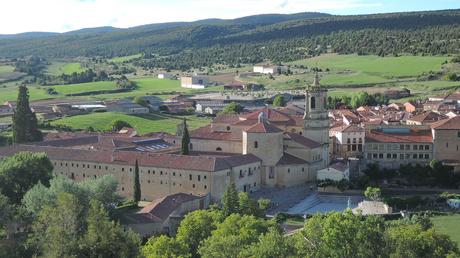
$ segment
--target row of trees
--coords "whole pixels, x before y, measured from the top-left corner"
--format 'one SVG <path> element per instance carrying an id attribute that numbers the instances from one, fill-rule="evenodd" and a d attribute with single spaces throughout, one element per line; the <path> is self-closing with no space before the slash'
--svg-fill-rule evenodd
<path id="1" fill-rule="evenodd" d="M 357 108 L 361 106 L 367 106 L 386 105 L 389 103 L 389 99 L 385 97 L 385 95 L 381 93 L 370 94 L 366 92 L 361 92 L 354 94 L 351 98 L 350 96 L 334 97 L 329 96 L 327 100 L 329 104 L 327 104 L 329 109 L 335 109 L 340 103 L 348 107 Z"/>

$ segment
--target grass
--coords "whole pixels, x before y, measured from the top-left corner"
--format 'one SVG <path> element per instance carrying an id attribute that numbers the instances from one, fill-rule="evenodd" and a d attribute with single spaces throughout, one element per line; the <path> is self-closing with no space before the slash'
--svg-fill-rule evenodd
<path id="1" fill-rule="evenodd" d="M 140 57 L 143 55 L 141 54 L 138 54 L 134 55 L 126 56 L 116 57 L 108 60 L 109 62 L 120 63 L 127 62 Z"/>
<path id="2" fill-rule="evenodd" d="M 48 73 L 53 75 L 70 74 L 76 72 L 78 73 L 83 71 L 87 69 L 83 68 L 82 68 L 80 63 L 76 62 L 67 63 L 65 62 L 53 62 L 47 69 Z"/>
<path id="3" fill-rule="evenodd" d="M 438 231 L 447 235 L 451 237 L 451 239 L 457 242 L 460 247 L 460 213 L 455 215 L 441 216 L 435 217 L 432 219 L 434 226 L 434 228 Z"/>
<path id="4" fill-rule="evenodd" d="M 294 65 L 305 65 L 309 67 L 317 66 L 323 69 L 329 68 L 329 69 L 334 71 L 341 70 L 350 70 L 353 72 L 358 72 L 381 77 L 389 79 L 397 77 L 410 77 L 417 76 L 425 72 L 440 70 L 442 63 L 449 60 L 449 57 L 439 56 L 412 56 L 390 57 L 380 57 L 371 55 L 367 56 L 349 55 L 342 55 L 331 54 L 288 63 Z"/>
<path id="5" fill-rule="evenodd" d="M 88 83 L 72 84 L 66 85 L 50 86 L 50 87 L 56 90 L 59 94 L 64 95 L 80 93 L 87 92 L 103 90 L 113 90 L 117 88 L 115 82 L 113 81 L 101 81 L 99 82 L 92 82 Z"/>
<path id="6" fill-rule="evenodd" d="M 18 93 L 18 89 L 17 86 L 8 86 L 10 87 L 1 88 L 0 86 L 0 103 L 2 103 L 6 101 L 15 101 L 17 98 Z M 46 93 L 44 89 L 33 86 L 30 86 L 29 88 L 28 86 L 30 98 L 31 101 L 47 99 L 54 98 L 54 97 Z"/>
<path id="7" fill-rule="evenodd" d="M 0 75 L 4 73 L 10 73 L 14 71 L 14 67 L 13 66 L 5 65 L 1 65 L 0 68 Z"/>
<path id="8" fill-rule="evenodd" d="M 182 121 L 183 117 L 159 114 L 130 115 L 126 114 L 110 112 L 106 112 L 104 113 L 94 113 L 70 117 L 57 120 L 51 123 L 55 125 L 65 125 L 75 129 L 85 129 L 91 126 L 97 130 L 107 130 L 110 123 L 115 120 L 122 120 L 127 122 L 133 126 L 137 130 L 139 134 L 145 134 L 151 132 L 158 132 L 162 131 L 170 133 L 175 133 L 177 124 L 178 124 Z M 206 118 L 200 118 L 193 116 L 187 116 L 189 129 L 193 129 L 207 124 L 211 121 Z"/>

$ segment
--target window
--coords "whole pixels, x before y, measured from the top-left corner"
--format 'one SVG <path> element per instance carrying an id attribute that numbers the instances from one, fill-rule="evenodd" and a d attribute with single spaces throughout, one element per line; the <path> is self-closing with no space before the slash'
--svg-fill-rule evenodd
<path id="1" fill-rule="evenodd" d="M 397 159 L 397 154 L 392 154 L 392 158 L 395 159 Z"/>
<path id="2" fill-rule="evenodd" d="M 222 148 L 221 147 L 217 147 L 216 150 L 217 151 L 222 151 Z"/>
<path id="3" fill-rule="evenodd" d="M 351 151 L 351 145 L 347 145 L 347 151 Z"/>
<path id="4" fill-rule="evenodd" d="M 204 189 L 207 189 L 207 185 L 204 185 Z"/>
<path id="5" fill-rule="evenodd" d="M 195 184 L 193 184 L 192 187 L 195 188 Z"/>
<path id="6" fill-rule="evenodd" d="M 160 171 L 160 175 L 163 175 L 163 171 Z"/>
<path id="7" fill-rule="evenodd" d="M 199 175 L 197 177 L 199 182 L 200 180 L 201 182 L 201 175 Z"/>
<path id="8" fill-rule="evenodd" d="M 311 101 L 310 105 L 311 109 L 315 109 L 316 107 L 316 101 L 315 97 L 311 97 Z"/>
<path id="9" fill-rule="evenodd" d="M 270 167 L 269 170 L 269 179 L 274 179 L 275 175 L 274 171 L 274 167 Z"/>
<path id="10" fill-rule="evenodd" d="M 419 154 L 419 159 L 423 159 L 423 154 Z"/>
<path id="11" fill-rule="evenodd" d="M 423 147 L 423 145 L 419 145 L 419 150 L 423 150 L 424 145 Z"/>
<path id="12" fill-rule="evenodd" d="M 404 150 L 404 145 L 402 143 L 400 146 L 400 150 Z"/>
<path id="13" fill-rule="evenodd" d="M 460 139 L 460 131 L 457 132 L 457 137 L 459 137 Z"/>
<path id="14" fill-rule="evenodd" d="M 240 178 L 244 177 L 243 171 L 241 169 L 239 172 L 239 176 Z"/>
<path id="15" fill-rule="evenodd" d="M 429 145 L 425 145 L 425 150 L 429 150 L 430 148 L 430 146 Z"/>
<path id="16" fill-rule="evenodd" d="M 230 131 L 231 129 L 230 125 L 229 127 L 228 125 L 226 128 L 227 131 Z"/>
<path id="17" fill-rule="evenodd" d="M 123 173 L 125 170 L 124 168 L 121 169 Z"/>
<path id="18" fill-rule="evenodd" d="M 256 140 L 254 143 L 254 148 L 258 148 L 258 142 Z"/>
<path id="19" fill-rule="evenodd" d="M 173 176 L 176 176 L 176 174 L 177 173 L 173 172 Z"/>
<path id="20" fill-rule="evenodd" d="M 384 155 L 383 157 L 383 153 L 379 153 L 379 159 L 383 159 Z"/>
<path id="21" fill-rule="evenodd" d="M 413 159 L 417 159 L 417 154 L 413 154 Z"/>
<path id="22" fill-rule="evenodd" d="M 287 172 L 290 173 L 290 169 L 288 168 Z"/>
<path id="23" fill-rule="evenodd" d="M 425 159 L 429 159 L 429 154 L 425 154 Z"/>
<path id="24" fill-rule="evenodd" d="M 387 153 L 387 159 L 391 159 L 391 154 Z"/>
<path id="25" fill-rule="evenodd" d="M 410 145 L 405 145 L 405 149 L 408 150 L 410 150 Z"/>
<path id="26" fill-rule="evenodd" d="M 417 145 L 413 145 L 413 150 L 418 150 L 418 146 Z"/>
<path id="27" fill-rule="evenodd" d="M 191 182 L 192 178 L 192 174 L 189 175 L 189 179 Z"/>
<path id="28" fill-rule="evenodd" d="M 400 154 L 399 156 L 402 161 L 404 158 L 404 154 Z"/>
<path id="29" fill-rule="evenodd" d="M 189 145 L 189 149 L 192 150 L 193 150 L 193 144 L 191 142 Z"/>

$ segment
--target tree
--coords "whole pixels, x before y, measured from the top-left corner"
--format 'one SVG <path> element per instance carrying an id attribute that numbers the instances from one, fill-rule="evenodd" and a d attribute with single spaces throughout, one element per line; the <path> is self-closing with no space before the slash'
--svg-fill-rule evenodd
<path id="1" fill-rule="evenodd" d="M 133 128 L 128 122 L 121 120 L 115 120 L 110 123 L 110 127 L 112 131 L 118 131 L 125 127 L 129 128 Z"/>
<path id="2" fill-rule="evenodd" d="M 238 114 L 242 112 L 243 112 L 244 108 L 245 107 L 235 102 L 231 102 L 231 103 L 225 106 L 222 112 L 222 113 L 227 114 Z"/>
<path id="3" fill-rule="evenodd" d="M 11 219 L 13 216 L 14 207 L 10 204 L 8 198 L 5 196 L 1 194 L 0 195 L 0 232 L 4 227 Z"/>
<path id="4" fill-rule="evenodd" d="M 382 257 L 385 252 L 385 247 L 381 240 L 384 235 L 384 219 L 372 216 L 366 217 L 358 216 L 354 215 L 350 212 L 342 213 L 331 213 L 324 216 L 318 214 L 307 220 L 303 230 L 295 238 L 295 247 L 298 257 Z"/>
<path id="5" fill-rule="evenodd" d="M 41 153 L 21 152 L 10 157 L 4 158 L 0 164 L 0 189 L 1 193 L 8 197 L 11 203 L 18 204 L 20 203 L 25 193 L 39 182 L 45 185 L 49 185 L 49 181 L 52 177 L 53 165 L 46 155 L 47 154 Z"/>
<path id="6" fill-rule="evenodd" d="M 226 218 L 223 222 L 218 225 L 216 230 L 213 231 L 210 237 L 203 241 L 198 251 L 202 258 L 217 258 L 238 257 L 242 257 L 242 251 L 258 241 L 261 234 L 268 232 L 270 228 L 275 226 L 273 221 L 269 221 L 251 216 L 246 215 L 242 216 L 238 214 L 232 214 Z"/>
<path id="7" fill-rule="evenodd" d="M 97 257 L 101 258 L 124 257 L 136 257 L 139 250 L 140 240 L 138 236 L 130 230 L 125 231 L 121 226 L 116 223 L 109 220 L 108 213 L 100 202 L 92 200 L 90 206 L 87 219 L 87 231 L 82 240 L 81 254 L 85 254 L 85 257 Z"/>
<path id="8" fill-rule="evenodd" d="M 190 139 L 190 137 L 186 122 L 186 120 L 184 117 L 183 124 L 182 138 L 181 145 L 181 154 L 184 155 L 189 155 Z"/>
<path id="9" fill-rule="evenodd" d="M 449 237 L 445 235 L 437 233 L 434 229 L 423 230 L 422 226 L 418 224 L 412 224 L 406 225 L 400 223 L 388 229 L 385 236 L 386 248 L 390 257 L 426 258 L 449 257 L 459 257 L 460 253 L 456 243 L 449 239 Z"/>
<path id="10" fill-rule="evenodd" d="M 286 105 L 283 95 L 279 94 L 277 95 L 276 95 L 273 101 L 273 106 L 278 107 L 282 107 Z"/>
<path id="11" fill-rule="evenodd" d="M 294 257 L 294 248 L 291 243 L 289 239 L 284 237 L 280 231 L 275 228 L 271 228 L 268 232 L 260 236 L 258 242 L 250 246 L 245 250 L 242 251 L 242 257 L 261 258 L 289 257 Z"/>
<path id="12" fill-rule="evenodd" d="M 148 107 L 149 103 L 144 99 L 140 96 L 138 96 L 134 98 L 133 101 L 135 103 L 144 107 Z"/>
<path id="13" fill-rule="evenodd" d="M 188 248 L 188 252 L 194 257 L 198 257 L 197 253 L 200 243 L 210 236 L 212 231 L 216 229 L 218 224 L 223 220 L 223 215 L 221 211 L 217 210 L 198 210 L 187 214 L 181 222 L 177 232 L 176 238 L 179 242 L 183 244 Z"/>
<path id="14" fill-rule="evenodd" d="M 88 179 L 78 183 L 65 177 L 57 177 L 50 180 L 50 186 L 46 187 L 40 183 L 36 185 L 24 195 L 22 202 L 25 209 L 34 215 L 38 215 L 44 206 L 55 206 L 59 195 L 63 193 L 72 194 L 83 205 L 81 209 L 87 209 L 91 199 L 102 203 L 105 207 L 109 208 L 113 207 L 113 204 L 118 202 L 120 198 L 116 191 L 118 184 L 117 180 L 111 175 L 107 175 L 96 179 Z"/>
<path id="15" fill-rule="evenodd" d="M 23 143 L 39 141 L 43 138 L 41 131 L 38 130 L 38 124 L 37 119 L 35 114 L 31 111 L 29 103 L 29 96 L 27 87 L 24 85 L 20 85 L 19 89 L 16 107 L 12 118 L 13 122 L 13 139 L 14 143 Z"/>
<path id="16" fill-rule="evenodd" d="M 147 242 L 142 248 L 142 254 L 147 258 L 187 258 L 191 256 L 187 251 L 187 249 L 185 245 L 173 238 L 168 237 L 163 235 L 159 236 L 150 238 Z"/>
<path id="17" fill-rule="evenodd" d="M 373 201 L 377 201 L 381 199 L 381 192 L 380 188 L 368 187 L 367 188 L 364 194 L 365 196 Z"/>
<path id="18" fill-rule="evenodd" d="M 231 183 L 226 189 L 222 197 L 223 211 L 225 216 L 228 216 L 232 214 L 238 213 L 240 212 L 240 208 L 238 193 L 237 191 L 234 183 Z"/>
<path id="19" fill-rule="evenodd" d="M 139 168 L 138 161 L 136 158 L 135 165 L 133 183 L 133 199 L 137 204 L 141 199 L 141 191 L 139 175 Z"/>
<path id="20" fill-rule="evenodd" d="M 45 257 L 78 257 L 80 251 L 79 246 L 81 237 L 84 232 L 85 225 L 84 220 L 84 210 L 80 208 L 82 205 L 74 195 L 66 193 L 61 193 L 58 197 L 56 206 L 45 206 L 39 214 L 33 225 L 33 233 L 31 236 L 31 242 L 37 246 L 36 255 L 42 254 Z"/>

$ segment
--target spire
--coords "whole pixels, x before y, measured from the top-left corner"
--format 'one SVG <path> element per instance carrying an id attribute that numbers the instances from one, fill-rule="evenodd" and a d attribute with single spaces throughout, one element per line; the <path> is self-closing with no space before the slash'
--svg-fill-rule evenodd
<path id="1" fill-rule="evenodd" d="M 320 79 L 318 71 L 315 71 L 315 75 L 313 83 L 313 87 L 319 88 L 321 86 L 320 83 Z"/>

